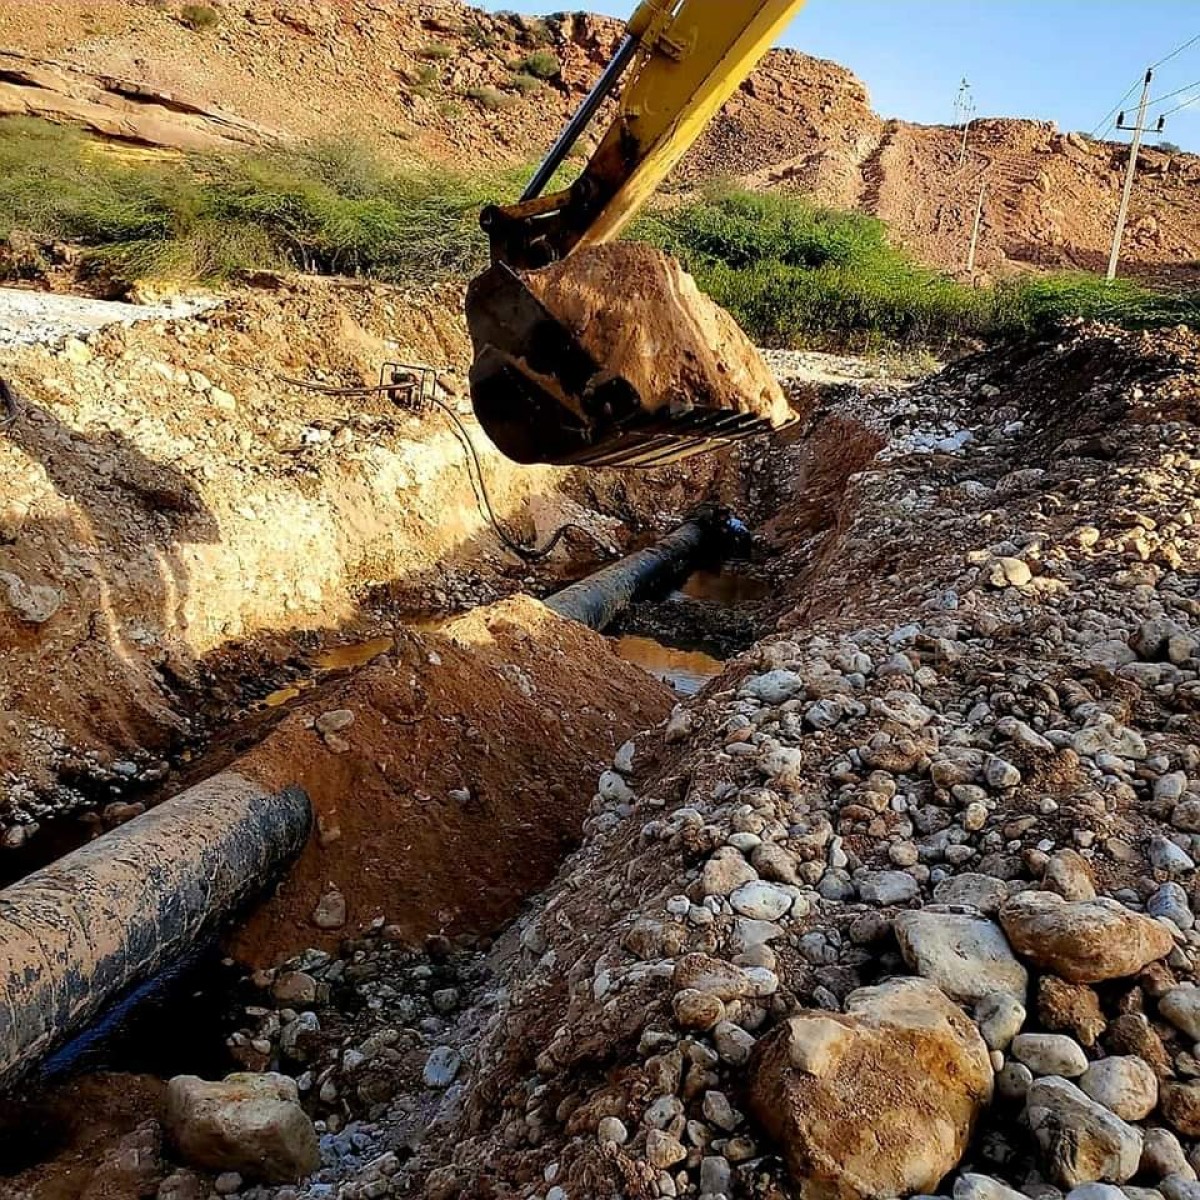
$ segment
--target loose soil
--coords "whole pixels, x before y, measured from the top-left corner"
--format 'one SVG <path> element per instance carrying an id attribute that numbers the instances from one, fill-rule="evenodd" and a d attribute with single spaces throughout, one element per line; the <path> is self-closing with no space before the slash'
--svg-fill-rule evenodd
<path id="1" fill-rule="evenodd" d="M 791 414 L 781 389 L 753 344 L 729 314 L 700 292 L 693 278 L 671 256 L 646 245 L 619 243 L 582 248 L 565 261 L 526 275 L 527 286 L 603 368 L 604 377 L 621 376 L 633 386 L 647 412 L 665 409 L 681 417 L 696 407 L 751 414 L 779 427 Z"/>
<path id="2" fill-rule="evenodd" d="M 526 598 L 513 598 L 457 618 L 433 634 L 401 634 L 394 649 L 342 684 L 299 707 L 238 764 L 238 770 L 276 789 L 296 782 L 310 794 L 316 811 L 319 832 L 279 889 L 231 939 L 231 952 L 242 961 L 268 967 L 311 946 L 334 950 L 348 929 L 317 929 L 310 918 L 323 894 L 336 889 L 345 896 L 350 931 L 382 919 L 396 938 L 417 944 L 427 935 L 489 935 L 510 919 L 524 899 L 544 885 L 577 838 L 592 795 L 581 781 L 598 775 L 625 739 L 665 717 L 673 698 L 667 687 L 616 655 L 607 640 Z M 313 723 L 330 710 L 353 714 L 353 724 L 324 738 Z"/>

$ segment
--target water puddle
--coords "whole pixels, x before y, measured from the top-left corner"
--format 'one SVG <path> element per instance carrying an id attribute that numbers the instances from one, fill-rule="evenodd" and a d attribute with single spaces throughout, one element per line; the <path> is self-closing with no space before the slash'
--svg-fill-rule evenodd
<path id="1" fill-rule="evenodd" d="M 314 664 L 317 669 L 324 671 L 358 668 L 367 664 L 381 655 L 392 651 L 395 647 L 395 640 L 389 636 L 382 636 L 366 641 L 334 647 L 324 652 L 317 657 Z"/>
<path id="2" fill-rule="evenodd" d="M 758 578 L 722 568 L 718 570 L 699 570 L 692 573 L 678 589 L 681 594 L 691 599 L 710 602 L 723 607 L 731 607 L 763 599 L 769 594 L 768 582 Z"/>
<path id="3" fill-rule="evenodd" d="M 722 671 L 724 664 L 718 659 L 702 651 L 679 649 L 665 645 L 649 637 L 625 635 L 614 640 L 614 648 L 619 657 L 640 667 L 648 673 L 662 680 L 683 696 L 693 696 L 710 680 Z"/>
<path id="4" fill-rule="evenodd" d="M 369 640 L 331 647 L 322 652 L 311 661 L 310 668 L 315 672 L 328 672 L 359 669 L 380 656 L 390 652 L 395 648 L 395 639 L 389 636 L 381 636 Z M 288 704 L 316 685 L 318 681 L 316 676 L 299 678 L 263 697 L 260 703 L 267 708 L 278 708 Z"/>

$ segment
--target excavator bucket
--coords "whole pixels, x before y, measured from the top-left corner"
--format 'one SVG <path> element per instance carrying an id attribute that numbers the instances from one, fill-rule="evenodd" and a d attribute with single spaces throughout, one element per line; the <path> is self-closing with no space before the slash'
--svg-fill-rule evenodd
<path id="1" fill-rule="evenodd" d="M 476 355 L 470 378 L 474 410 L 483 429 L 504 454 L 521 463 L 648 467 L 674 461 L 782 426 L 791 416 L 786 400 L 760 357 L 730 317 L 699 292 L 674 261 L 648 247 L 623 244 L 588 248 L 552 267 L 521 276 L 503 263 L 492 267 L 469 285 L 466 313 Z"/>

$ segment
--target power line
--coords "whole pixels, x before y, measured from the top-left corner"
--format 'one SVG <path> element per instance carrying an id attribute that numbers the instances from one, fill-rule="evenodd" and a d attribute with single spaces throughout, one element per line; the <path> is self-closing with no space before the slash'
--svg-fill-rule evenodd
<path id="1" fill-rule="evenodd" d="M 1200 41 L 1200 32 L 1177 47 L 1167 55 L 1151 66 L 1151 70 L 1156 69 L 1164 63 L 1174 58 L 1188 48 Z"/>
<path id="2" fill-rule="evenodd" d="M 1160 118 L 1164 118 L 1169 115 L 1200 102 L 1200 92 L 1182 103 L 1160 114 Z"/>
<path id="3" fill-rule="evenodd" d="M 1094 138 L 1103 125 L 1105 131 L 1115 123 L 1114 119 L 1126 101 L 1143 82 L 1143 77 L 1139 76 L 1121 98 L 1105 116 L 1099 121 L 1088 136 Z"/>
<path id="4" fill-rule="evenodd" d="M 1162 96 L 1151 100 L 1148 104 L 1153 107 L 1167 100 L 1184 93 L 1200 87 L 1200 79 Z"/>
<path id="5" fill-rule="evenodd" d="M 1140 75 L 1127 90 L 1121 98 L 1097 124 L 1088 136 L 1094 138 L 1103 127 L 1104 134 L 1115 123 L 1113 119 L 1122 107 L 1125 102 L 1142 83 L 1142 78 Z M 1190 47 L 1200 42 L 1200 32 L 1182 43 L 1162 58 L 1151 65 L 1149 69 L 1153 71 L 1164 63 L 1173 59 Z"/>

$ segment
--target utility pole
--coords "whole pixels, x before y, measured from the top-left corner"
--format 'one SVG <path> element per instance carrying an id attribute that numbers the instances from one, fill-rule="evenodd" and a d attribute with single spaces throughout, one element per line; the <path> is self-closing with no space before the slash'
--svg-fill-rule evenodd
<path id="1" fill-rule="evenodd" d="M 967 270 L 970 278 L 974 279 L 976 253 L 981 224 L 984 199 L 986 188 L 986 179 L 981 181 L 970 244 L 967 263 Z"/>
<path id="2" fill-rule="evenodd" d="M 963 125 L 961 145 L 958 163 L 960 167 L 965 163 L 967 154 L 967 148 L 968 134 L 973 114 L 975 110 L 973 101 L 965 113 L 965 119 Z"/>
<path id="3" fill-rule="evenodd" d="M 961 80 L 955 97 L 953 123 L 956 127 L 962 120 L 962 115 L 969 101 L 970 85 L 965 75 Z"/>
<path id="4" fill-rule="evenodd" d="M 1147 69 L 1135 124 L 1131 127 L 1124 124 L 1124 111 L 1118 114 L 1117 129 L 1133 131 L 1125 180 L 1117 218 L 1106 276 L 1106 280 L 1110 282 L 1115 278 L 1136 170 L 1137 161 L 1142 135 L 1146 130 L 1145 121 L 1153 70 Z M 1164 126 L 1164 119 L 1160 116 L 1155 130 L 1160 133 Z"/>
<path id="5" fill-rule="evenodd" d="M 962 124 L 962 134 L 958 162 L 958 167 L 962 166 L 966 159 L 968 133 L 972 118 L 976 110 L 976 106 L 971 93 L 971 86 L 967 79 L 963 76 L 955 101 L 955 125 Z"/>

